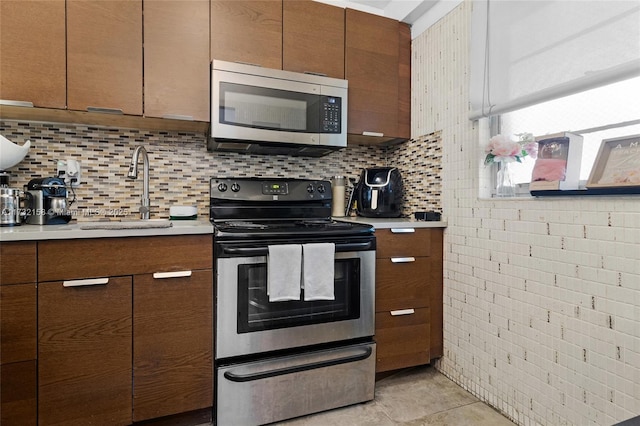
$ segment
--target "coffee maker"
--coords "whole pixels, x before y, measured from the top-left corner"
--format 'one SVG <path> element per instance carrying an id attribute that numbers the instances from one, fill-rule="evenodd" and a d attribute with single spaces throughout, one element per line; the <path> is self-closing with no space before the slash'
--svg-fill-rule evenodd
<path id="1" fill-rule="evenodd" d="M 26 224 L 43 225 L 66 224 L 71 220 L 71 216 L 68 210 L 66 185 L 63 179 L 55 177 L 49 178 L 40 178 L 30 180 L 26 188 L 25 211 L 26 209 Z"/>

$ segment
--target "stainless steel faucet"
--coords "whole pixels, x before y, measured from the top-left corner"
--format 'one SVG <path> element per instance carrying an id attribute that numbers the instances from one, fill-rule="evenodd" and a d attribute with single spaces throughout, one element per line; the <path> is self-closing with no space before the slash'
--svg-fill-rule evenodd
<path id="1" fill-rule="evenodd" d="M 138 161 L 140 152 L 142 152 L 144 174 L 143 189 L 143 193 L 141 197 L 141 203 L 139 210 L 141 219 L 149 219 L 150 215 L 149 181 L 149 161 L 146 149 L 141 145 L 136 147 L 133 153 L 128 173 L 128 177 L 132 179 L 137 179 L 138 175 Z"/>

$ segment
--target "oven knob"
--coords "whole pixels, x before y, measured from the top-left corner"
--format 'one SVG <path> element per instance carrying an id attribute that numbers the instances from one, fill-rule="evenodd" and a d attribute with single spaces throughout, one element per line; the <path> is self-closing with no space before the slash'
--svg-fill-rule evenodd
<path id="1" fill-rule="evenodd" d="M 325 188 L 323 184 L 319 184 L 317 188 L 318 192 L 323 193 L 325 192 Z"/>
<path id="2" fill-rule="evenodd" d="M 238 192 L 240 189 L 240 185 L 237 183 L 233 183 L 231 186 L 231 190 L 234 192 Z"/>
<path id="3" fill-rule="evenodd" d="M 313 193 L 315 190 L 314 186 L 312 185 L 314 184 L 309 184 L 307 187 L 307 192 L 309 193 Z"/>
<path id="4" fill-rule="evenodd" d="M 225 192 L 227 189 L 227 185 L 224 183 L 220 183 L 218 186 L 218 190 L 221 192 Z"/>

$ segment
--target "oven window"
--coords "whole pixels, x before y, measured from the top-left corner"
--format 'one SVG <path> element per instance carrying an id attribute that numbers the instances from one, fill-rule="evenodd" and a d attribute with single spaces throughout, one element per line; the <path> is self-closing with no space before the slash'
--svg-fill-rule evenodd
<path id="1" fill-rule="evenodd" d="M 267 291 L 267 263 L 238 265 L 238 333 L 242 333 L 320 323 L 324 323 L 358 318 L 360 314 L 360 258 L 350 258 L 348 259 L 335 259 L 334 286 L 335 300 L 327 301 L 304 301 L 304 289 L 300 301 L 269 302 Z"/>

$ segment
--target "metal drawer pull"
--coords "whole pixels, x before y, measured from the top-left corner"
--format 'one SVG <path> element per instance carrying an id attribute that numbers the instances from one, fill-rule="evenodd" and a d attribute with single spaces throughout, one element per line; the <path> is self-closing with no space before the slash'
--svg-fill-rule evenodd
<path id="1" fill-rule="evenodd" d="M 384 137 L 384 133 L 379 132 L 363 131 L 362 134 L 364 136 Z"/>
<path id="2" fill-rule="evenodd" d="M 95 285 L 103 285 L 108 284 L 109 278 L 97 278 L 95 279 L 87 279 L 75 280 L 63 281 L 63 286 L 66 287 L 90 286 Z"/>
<path id="3" fill-rule="evenodd" d="M 392 256 L 391 261 L 393 263 L 406 263 L 415 262 L 415 257 L 401 257 L 393 258 Z"/>
<path id="4" fill-rule="evenodd" d="M 415 233 L 415 229 L 413 228 L 391 228 L 391 232 L 394 233 Z"/>
<path id="5" fill-rule="evenodd" d="M 183 277 L 189 277 L 193 274 L 191 270 L 186 270 L 186 271 L 164 272 L 157 272 L 153 274 L 153 278 L 156 279 L 176 278 Z"/>
<path id="6" fill-rule="evenodd" d="M 33 108 L 34 107 L 33 102 L 29 101 L 11 100 L 4 100 L 0 99 L 0 105 L 14 106 L 23 107 L 29 107 Z"/>
<path id="7" fill-rule="evenodd" d="M 393 316 L 410 315 L 415 313 L 415 310 L 412 308 L 408 309 L 406 309 L 390 311 L 391 315 Z"/>
<path id="8" fill-rule="evenodd" d="M 165 114 L 161 117 L 165 119 L 170 119 L 188 121 L 194 121 L 194 120 L 193 116 L 189 115 L 171 114 Z"/>
<path id="9" fill-rule="evenodd" d="M 98 107 L 88 106 L 87 109 L 88 112 L 104 113 L 109 114 L 115 114 L 122 115 L 124 114 L 122 109 L 114 108 Z"/>

